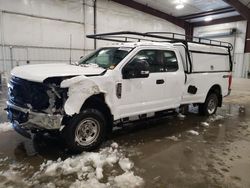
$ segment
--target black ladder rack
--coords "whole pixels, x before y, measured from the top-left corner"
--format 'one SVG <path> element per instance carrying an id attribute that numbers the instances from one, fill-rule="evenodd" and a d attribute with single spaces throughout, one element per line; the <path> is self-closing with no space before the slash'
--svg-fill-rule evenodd
<path id="1" fill-rule="evenodd" d="M 151 42 L 169 42 L 173 43 L 180 42 L 186 45 L 188 44 L 186 43 L 193 43 L 207 45 L 227 48 L 232 51 L 233 47 L 231 43 L 221 41 L 198 37 L 192 37 L 182 34 L 170 32 L 148 32 L 144 33 L 138 32 L 124 31 L 120 31 L 122 32 L 114 32 L 97 34 L 91 35 L 87 35 L 88 38 L 93 38 L 93 39 L 110 41 L 123 43 L 130 42 L 150 41 Z"/>

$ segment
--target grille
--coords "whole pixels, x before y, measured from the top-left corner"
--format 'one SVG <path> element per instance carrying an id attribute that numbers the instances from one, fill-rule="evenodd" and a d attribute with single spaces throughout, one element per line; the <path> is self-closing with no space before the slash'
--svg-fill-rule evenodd
<path id="1" fill-rule="evenodd" d="M 48 87 L 42 83 L 34 82 L 15 77 L 12 77 L 9 83 L 8 92 L 8 100 L 12 103 L 21 107 L 30 108 L 30 106 L 31 106 L 33 110 L 43 110 L 49 107 L 49 97 L 47 94 Z"/>

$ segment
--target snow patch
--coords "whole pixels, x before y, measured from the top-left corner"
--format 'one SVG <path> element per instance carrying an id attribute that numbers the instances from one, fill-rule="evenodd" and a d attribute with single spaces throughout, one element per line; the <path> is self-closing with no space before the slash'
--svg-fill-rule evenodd
<path id="1" fill-rule="evenodd" d="M 12 124 L 8 122 L 3 122 L 5 123 L 0 123 L 0 132 L 5 132 L 13 130 Z"/>
<path id="2" fill-rule="evenodd" d="M 186 116 L 180 113 L 179 112 L 178 116 L 180 119 L 184 119 Z"/>
<path id="3" fill-rule="evenodd" d="M 0 158 L 0 162 L 4 162 L 8 160 L 8 157 L 4 157 L 6 158 Z"/>
<path id="4" fill-rule="evenodd" d="M 197 136 L 199 135 L 199 132 L 192 130 L 190 130 L 186 132 L 190 133 L 189 134 Z"/>
<path id="5" fill-rule="evenodd" d="M 46 187 L 47 188 L 56 188 L 55 184 L 51 182 L 47 184 Z"/>
<path id="6" fill-rule="evenodd" d="M 40 165 L 40 169 L 32 178 L 33 183 L 38 180 L 51 177 L 56 178 L 60 178 L 64 176 L 73 176 L 77 178 L 72 184 L 71 182 L 70 188 L 88 188 L 92 188 L 125 187 L 129 187 L 133 188 L 140 187 L 144 184 L 143 178 L 134 175 L 133 168 L 134 164 L 122 153 L 117 143 L 113 143 L 110 147 L 103 148 L 98 152 L 83 152 L 82 154 L 68 158 L 64 160 L 58 159 L 57 161 L 53 161 L 49 160 Z M 104 168 L 108 167 L 108 169 L 112 168 L 115 173 L 111 173 L 109 176 L 104 178 Z M 117 168 L 122 170 L 123 172 L 119 174 L 116 170 Z"/>
<path id="7" fill-rule="evenodd" d="M 209 127 L 209 123 L 205 122 L 201 122 L 201 125 L 207 128 Z"/>
<path id="8" fill-rule="evenodd" d="M 23 165 L 15 164 L 16 165 L 10 164 L 8 166 L 6 170 L 6 163 L 6 158 L 0 162 L 1 167 L 0 176 L 1 180 L 0 183 L 0 187 L 28 187 L 26 181 L 25 183 L 25 179 L 21 176 L 21 171 L 24 171 L 25 169 L 25 167 Z"/>
<path id="9" fill-rule="evenodd" d="M 73 183 L 70 187 L 71 188 L 107 188 L 109 187 L 108 184 L 102 183 L 100 183 L 97 179 L 93 178 L 91 179 L 89 179 L 85 181 L 75 180 L 77 181 Z"/>
<path id="10" fill-rule="evenodd" d="M 218 115 L 214 115 L 210 117 L 209 120 L 211 122 L 212 122 L 224 119 L 224 116 Z"/>
<path id="11" fill-rule="evenodd" d="M 141 177 L 135 176 L 133 172 L 125 172 L 124 174 L 117 176 L 114 178 L 115 185 L 117 185 L 117 187 L 122 188 L 132 188 L 141 187 L 143 184 L 143 179 Z"/>
<path id="12" fill-rule="evenodd" d="M 132 169 L 133 165 L 133 163 L 127 158 L 122 158 L 119 160 L 119 164 L 122 170 L 126 172 Z"/>
<path id="13" fill-rule="evenodd" d="M 115 142 L 111 144 L 111 147 L 117 149 L 118 148 L 118 144 Z"/>
<path id="14" fill-rule="evenodd" d="M 174 141 L 178 141 L 179 140 L 178 137 L 174 136 L 168 136 L 170 137 L 165 137 L 168 139 Z"/>
<path id="15" fill-rule="evenodd" d="M 245 111 L 245 106 L 239 106 L 239 111 L 240 113 L 244 113 Z"/>
<path id="16" fill-rule="evenodd" d="M 157 142 L 161 142 L 161 139 L 156 139 L 153 141 Z"/>

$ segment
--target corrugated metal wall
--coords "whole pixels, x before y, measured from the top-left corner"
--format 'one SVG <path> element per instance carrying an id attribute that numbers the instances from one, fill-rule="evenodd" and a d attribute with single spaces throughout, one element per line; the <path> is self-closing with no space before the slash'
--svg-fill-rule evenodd
<path id="1" fill-rule="evenodd" d="M 94 49 L 94 44 L 92 39 L 86 39 L 84 34 L 93 34 L 94 30 L 94 21 L 93 0 L 0 0 L 0 35 L 1 39 L 0 44 L 0 72 L 6 73 L 7 77 L 12 68 L 19 65 L 40 63 L 60 63 L 69 62 L 70 55 L 70 34 L 72 37 L 72 61 L 77 61 L 83 55 L 88 53 Z M 184 33 L 183 29 L 166 21 L 107 0 L 97 0 L 97 32 L 119 31 L 123 30 L 142 31 L 172 31 L 180 33 Z M 106 45 L 107 42 L 99 42 L 97 46 Z"/>
<path id="2" fill-rule="evenodd" d="M 84 2 L 77 0 L 64 1 L 58 0 L 14 0 L 10 1 L 6 0 L 0 0 L 0 8 L 1 6 L 0 19 L 1 48 L 0 55 L 0 71 L 6 73 L 8 77 L 10 71 L 14 66 L 23 65 L 28 63 L 32 64 L 41 63 L 59 63 L 69 62 L 70 55 L 70 34 L 72 37 L 72 60 L 75 61 L 84 54 Z"/>

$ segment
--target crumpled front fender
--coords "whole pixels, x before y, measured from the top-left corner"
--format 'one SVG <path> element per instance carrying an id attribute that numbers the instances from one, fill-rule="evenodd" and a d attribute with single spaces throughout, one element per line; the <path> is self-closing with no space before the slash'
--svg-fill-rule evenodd
<path id="1" fill-rule="evenodd" d="M 84 76 L 78 76 L 73 78 L 65 80 L 60 84 L 61 88 L 68 88 L 68 98 L 65 103 L 64 105 L 64 109 L 66 113 L 66 114 L 71 116 L 79 113 L 82 106 L 86 99 L 93 95 L 101 93 L 107 93 L 102 88 L 101 84 L 95 81 L 88 77 Z"/>

